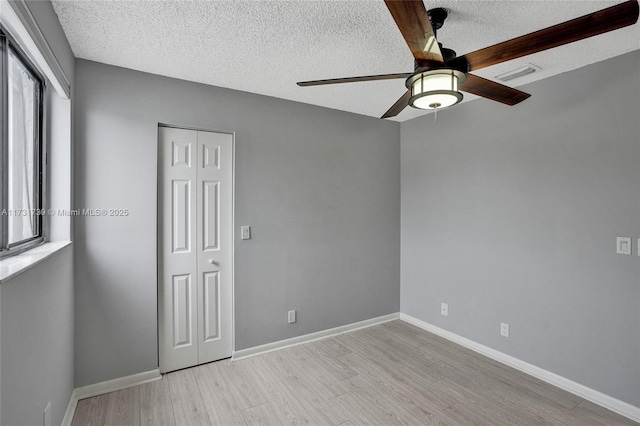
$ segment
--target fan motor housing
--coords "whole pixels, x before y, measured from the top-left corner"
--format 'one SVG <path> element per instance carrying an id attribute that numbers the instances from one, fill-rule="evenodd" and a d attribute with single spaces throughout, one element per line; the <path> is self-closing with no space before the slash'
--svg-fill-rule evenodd
<path id="1" fill-rule="evenodd" d="M 448 10 L 444 8 L 434 8 L 427 11 L 427 14 L 434 30 L 440 29 L 442 26 L 445 20 L 448 16 Z"/>

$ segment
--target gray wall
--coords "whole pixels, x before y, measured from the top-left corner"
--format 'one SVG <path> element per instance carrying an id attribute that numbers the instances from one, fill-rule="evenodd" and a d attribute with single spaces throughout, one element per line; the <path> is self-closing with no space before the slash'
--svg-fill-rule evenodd
<path id="1" fill-rule="evenodd" d="M 52 424 L 61 424 L 74 384 L 73 254 L 71 247 L 67 247 L 31 269 L 3 283 L 0 289 L 2 296 L 0 307 L 1 327 L 0 331 L 2 344 L 0 360 L 1 414 L 0 422 L 4 425 L 42 425 L 44 408 L 50 400 Z M 69 118 L 69 102 L 61 99 L 49 85 L 47 100 L 49 117 L 54 121 L 47 134 L 50 145 L 50 172 L 55 178 L 50 181 L 55 193 L 55 199 L 51 201 L 59 208 L 69 208 L 70 180 L 58 179 L 56 172 L 68 177 L 70 173 L 69 152 L 71 125 Z M 28 0 L 27 4 L 45 38 L 73 87 L 75 60 L 50 1 L 34 1 Z M 68 224 L 65 230 L 52 223 L 51 233 L 68 240 Z"/>
<path id="2" fill-rule="evenodd" d="M 635 252 L 640 227 L 640 55 L 639 51 L 522 87 L 533 96 L 518 107 L 507 107 L 481 99 L 438 114 L 436 123 L 430 115 L 401 124 L 402 157 L 402 266 L 401 311 L 640 407 L 640 259 Z M 634 236 L 634 256 L 615 255 L 616 236 Z M 499 335 L 500 321 L 511 324 L 511 336 L 508 340 Z M 439 315 L 440 302 L 449 303 L 449 317 Z"/>
<path id="3" fill-rule="evenodd" d="M 27 271 L 1 285 L 1 308 L 2 362 L 0 374 L 2 390 L 1 425 L 41 425 L 46 404 L 51 401 L 51 417 L 53 425 L 61 423 L 73 388 L 74 373 L 73 346 L 73 285 L 72 274 L 73 250 L 69 246 Z"/>
<path id="4" fill-rule="evenodd" d="M 235 306 L 236 350 L 388 314 L 399 311 L 400 247 L 400 124 L 277 99 L 171 79 L 81 60 L 76 63 L 76 123 L 75 196 L 79 208 L 129 208 L 129 218 L 77 218 L 75 229 L 76 245 L 76 387 L 157 368 L 156 250 L 157 126 L 159 122 L 182 126 L 236 132 L 235 271 Z M 240 225 L 252 225 L 252 241 L 238 240 Z M 288 326 L 286 312 L 291 309 L 298 309 L 298 323 Z"/>

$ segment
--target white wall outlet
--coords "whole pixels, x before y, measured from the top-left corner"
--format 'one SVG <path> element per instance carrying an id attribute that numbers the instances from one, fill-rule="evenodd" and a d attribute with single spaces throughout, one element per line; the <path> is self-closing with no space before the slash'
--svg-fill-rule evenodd
<path id="1" fill-rule="evenodd" d="M 446 316 L 448 316 L 448 304 L 446 303 L 441 303 L 441 315 Z"/>
<path id="2" fill-rule="evenodd" d="M 288 312 L 288 322 L 289 324 L 297 322 L 296 321 L 296 310 L 291 310 L 289 311 Z"/>
<path id="3" fill-rule="evenodd" d="M 44 410 L 43 417 L 43 426 L 51 426 L 51 402 L 49 401 L 46 406 Z"/>
<path id="4" fill-rule="evenodd" d="M 243 240 L 247 240 L 251 239 L 251 227 L 249 226 L 241 226 L 241 239 Z"/>
<path id="5" fill-rule="evenodd" d="M 500 334 L 505 337 L 509 337 L 510 332 L 508 323 L 501 323 L 500 330 Z"/>
<path id="6" fill-rule="evenodd" d="M 632 238 L 628 237 L 617 237 L 616 242 L 616 253 L 619 254 L 627 255 L 631 255 Z"/>

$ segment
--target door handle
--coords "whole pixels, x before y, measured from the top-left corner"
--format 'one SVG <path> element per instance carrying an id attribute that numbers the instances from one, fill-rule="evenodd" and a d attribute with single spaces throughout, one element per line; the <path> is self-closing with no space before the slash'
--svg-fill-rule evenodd
<path id="1" fill-rule="evenodd" d="M 218 261 L 217 263 L 214 259 L 209 259 L 208 262 L 213 265 L 218 265 Z"/>

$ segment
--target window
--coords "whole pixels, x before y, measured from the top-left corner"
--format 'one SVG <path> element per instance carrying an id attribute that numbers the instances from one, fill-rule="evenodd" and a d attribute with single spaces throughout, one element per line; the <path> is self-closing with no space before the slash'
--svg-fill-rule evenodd
<path id="1" fill-rule="evenodd" d="M 44 241 L 44 189 L 43 180 L 44 172 L 43 125 L 43 79 L 12 40 L 0 30 L 0 69 L 1 73 L 0 88 L 0 215 L 0 258 L 23 251 Z"/>

